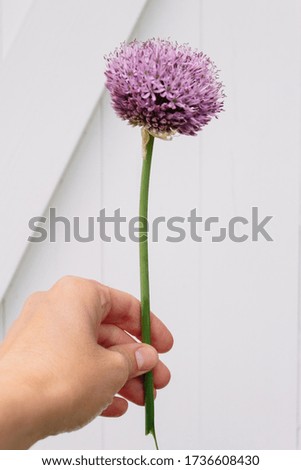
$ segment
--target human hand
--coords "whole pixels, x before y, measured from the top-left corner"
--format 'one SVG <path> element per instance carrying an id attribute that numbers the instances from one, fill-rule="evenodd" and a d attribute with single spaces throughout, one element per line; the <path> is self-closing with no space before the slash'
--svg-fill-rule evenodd
<path id="1" fill-rule="evenodd" d="M 0 347 L 0 448 L 5 449 L 27 448 L 41 438 L 82 427 L 98 415 L 107 416 L 120 416 L 126 412 L 129 400 L 140 405 L 144 404 L 143 384 L 139 376 L 153 368 L 155 389 L 163 388 L 169 382 L 170 376 L 169 370 L 158 358 L 157 352 L 167 352 L 172 346 L 173 340 L 171 334 L 159 319 L 153 315 L 151 320 L 153 347 L 136 342 L 130 335 L 140 339 L 140 302 L 130 295 L 102 285 L 95 281 L 68 276 L 58 281 L 50 290 L 33 294 L 26 302 L 23 310 Z M 122 397 L 115 397 L 116 392 Z"/>

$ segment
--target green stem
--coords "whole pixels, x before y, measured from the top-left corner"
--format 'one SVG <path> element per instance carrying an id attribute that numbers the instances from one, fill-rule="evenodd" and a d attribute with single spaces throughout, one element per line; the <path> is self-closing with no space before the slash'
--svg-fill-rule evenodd
<path id="1" fill-rule="evenodd" d="M 148 263 L 148 233 L 147 228 L 148 206 L 149 185 L 153 146 L 154 142 L 154 137 L 150 134 L 146 147 L 146 155 L 143 162 L 141 178 L 139 215 L 140 219 L 140 235 L 139 239 L 140 259 L 140 278 L 141 300 L 141 317 L 142 339 L 143 343 L 151 344 L 150 306 L 149 272 Z M 152 434 L 155 441 L 156 449 L 158 449 L 158 445 L 155 432 L 154 413 L 154 394 L 153 373 L 149 372 L 144 375 L 145 412 L 145 435 Z"/>

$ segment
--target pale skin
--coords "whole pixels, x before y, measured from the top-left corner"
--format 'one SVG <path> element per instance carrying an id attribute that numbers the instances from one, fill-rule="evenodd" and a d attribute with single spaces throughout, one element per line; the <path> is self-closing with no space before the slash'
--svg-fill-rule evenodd
<path id="1" fill-rule="evenodd" d="M 170 379 L 169 369 L 159 360 L 158 353 L 165 353 L 172 347 L 173 339 L 170 332 L 158 318 L 152 314 L 152 328 L 153 346 L 144 345 L 140 340 L 140 302 L 131 295 L 103 285 L 95 281 L 69 276 L 63 278 L 47 291 L 36 293 L 29 297 L 22 310 L 0 347 L 0 449 L 26 449 L 44 437 L 80 428 L 99 415 L 106 417 L 119 417 L 127 411 L 129 401 L 143 406 L 144 398 L 141 374 L 153 369 L 155 389 L 160 389 L 167 385 Z"/>

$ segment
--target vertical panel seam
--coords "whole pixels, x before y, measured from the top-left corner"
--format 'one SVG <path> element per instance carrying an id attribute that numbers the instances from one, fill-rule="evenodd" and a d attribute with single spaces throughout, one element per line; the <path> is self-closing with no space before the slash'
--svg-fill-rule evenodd
<path id="1" fill-rule="evenodd" d="M 297 379 L 296 402 L 296 449 L 300 449 L 300 407 L 300 403 L 301 399 L 300 394 L 301 389 L 300 385 L 301 375 L 301 322 L 300 318 L 301 312 L 301 251 L 301 228 L 300 224 L 301 204 L 301 193 L 300 189 L 301 177 L 300 154 L 299 157 L 299 185 L 298 189 L 299 199 L 299 221 L 298 228 L 299 226 L 298 235 L 298 275 L 297 273 L 298 281 L 298 292 L 297 315 Z M 299 121 L 301 118 L 301 101 L 300 99 L 299 108 Z M 299 133 L 299 149 L 301 149 L 301 137 Z M 299 66 L 299 74 L 301 77 L 301 63 Z M 301 19 L 299 14 L 299 20 L 301 24 Z"/>
<path id="2" fill-rule="evenodd" d="M 201 414 L 202 406 L 201 399 L 202 395 L 201 390 L 202 385 L 200 377 L 201 377 L 201 352 L 202 328 L 199 328 L 198 363 L 198 394 L 200 398 L 198 402 L 198 409 L 196 415 L 198 417 L 200 417 L 198 424 L 198 436 L 199 448 L 202 448 L 202 444 L 201 440 L 202 436 L 201 428 L 202 418 Z M 198 311 L 200 312 L 200 317 L 202 317 L 202 284 L 201 286 L 202 278 L 202 245 L 203 244 L 199 243 L 198 254 L 198 259 L 199 265 L 197 271 L 197 276 L 199 287 L 198 291 L 197 304 Z M 198 137 L 198 152 L 199 152 L 197 164 L 198 166 L 198 179 L 199 183 L 198 198 L 198 205 L 202 210 L 202 142 L 200 134 Z M 203 6 L 203 0 L 199 1 L 199 49 L 202 50 L 203 37 L 202 33 L 203 15 L 204 11 Z M 202 325 L 202 319 L 201 322 Z"/>
<path id="3" fill-rule="evenodd" d="M 301 233 L 301 229 L 299 225 L 298 260 L 298 291 L 297 314 L 297 379 L 296 402 L 296 448 L 299 449 L 300 427 L 300 397 L 299 399 L 300 391 L 300 339 L 301 335 L 300 320 L 300 289 L 301 271 L 300 267 L 301 263 L 300 249 Z M 299 197 L 300 200 L 300 194 Z"/>
<path id="4" fill-rule="evenodd" d="M 301 386 L 300 388 L 301 372 L 301 323 L 300 319 L 301 307 L 301 290 L 300 288 L 301 276 L 301 228 L 299 225 L 298 234 L 298 271 L 297 275 L 298 281 L 297 283 L 298 287 L 297 315 L 297 375 L 296 398 L 296 449 L 300 449 L 300 394 Z M 299 204 L 301 208 L 300 193 L 300 188 L 299 190 Z M 300 186 L 300 177 L 299 179 L 299 188 Z"/>
<path id="5" fill-rule="evenodd" d="M 297 376 L 296 399 L 296 449 L 301 449 L 301 417 L 300 413 L 301 401 L 301 330 L 301 216 L 301 192 L 300 188 L 301 180 L 301 168 L 300 161 L 301 155 L 299 154 L 299 181 L 298 188 L 299 208 L 298 219 L 299 217 L 298 226 L 298 260 L 297 287 L 298 291 L 297 312 Z M 298 1 L 297 0 L 296 5 L 299 22 L 299 26 L 301 23 L 301 9 Z M 299 123 L 301 120 L 301 94 L 299 97 Z M 301 49 L 301 42 L 300 27 L 299 30 L 299 53 Z M 299 57 L 299 80 L 301 77 L 301 61 Z M 299 131 L 299 152 L 301 149 L 301 135 Z"/>
<path id="6" fill-rule="evenodd" d="M 104 150 L 103 143 L 103 104 L 104 100 L 105 92 L 104 92 L 101 99 L 98 104 L 98 111 L 99 133 L 99 148 L 100 168 L 100 172 L 99 179 L 100 183 L 99 194 L 99 208 L 101 211 L 104 198 L 104 177 L 103 179 L 104 171 L 104 161 L 103 154 Z M 100 246 L 100 260 L 99 258 L 100 270 L 99 274 L 100 276 L 100 282 L 103 282 L 104 276 L 104 255 L 103 244 L 100 238 L 99 240 Z M 101 449 L 105 449 L 105 427 L 103 421 L 100 426 L 100 441 Z"/>
<path id="7" fill-rule="evenodd" d="M 0 69 L 1 69 L 3 62 L 4 57 L 3 54 L 3 7 L 2 0 L 0 0 Z"/>

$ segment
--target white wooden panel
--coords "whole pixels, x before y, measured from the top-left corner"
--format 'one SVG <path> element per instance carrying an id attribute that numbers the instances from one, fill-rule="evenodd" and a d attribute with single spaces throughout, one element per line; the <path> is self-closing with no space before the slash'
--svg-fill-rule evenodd
<path id="1" fill-rule="evenodd" d="M 0 78 L 0 122 L 1 130 L 0 149 L 1 161 L 0 184 L 6 195 L 6 202 L 2 201 L 0 207 L 0 218 L 6 221 L 0 232 L 0 258 L 7 268 L 0 273 L 0 298 L 2 297 L 26 247 L 27 231 L 27 224 L 30 217 L 43 211 L 77 143 L 83 129 L 102 91 L 104 80 L 104 64 L 103 55 L 128 36 L 145 2 L 136 0 L 101 2 L 97 0 L 63 0 L 55 2 L 51 0 L 41 0 L 35 3 L 5 62 Z"/>
<path id="2" fill-rule="evenodd" d="M 172 371 L 172 381 L 167 389 L 158 393 L 156 404 L 157 435 L 161 448 L 196 448 L 200 446 L 199 435 L 198 403 L 200 374 L 188 372 L 193 363 L 197 370 L 199 343 L 198 319 L 199 313 L 198 276 L 198 246 L 189 240 L 182 243 L 172 243 L 164 242 L 165 230 L 160 241 L 150 247 L 151 304 L 153 310 L 170 326 L 175 338 L 174 351 L 165 358 Z M 157 139 L 155 143 L 150 193 L 150 216 L 155 217 L 161 215 L 167 217 L 176 215 L 185 216 L 197 203 L 198 197 L 199 165 L 199 138 L 178 137 L 171 142 L 164 142 Z M 104 116 L 103 131 L 104 138 L 102 175 L 103 203 L 109 213 L 120 207 L 122 214 L 131 217 L 138 214 L 138 204 L 141 166 L 140 131 L 132 129 L 117 118 L 112 110 L 107 96 L 104 106 Z M 198 47 L 200 14 L 198 1 L 183 2 L 179 0 L 154 0 L 149 2 L 133 35 L 139 39 L 144 40 L 150 37 L 169 37 L 180 42 L 189 42 L 193 47 Z M 104 246 L 104 279 L 107 283 L 129 291 L 139 296 L 139 282 L 138 245 L 134 242 L 123 243 L 113 242 Z M 112 449 L 153 448 L 152 438 L 144 436 L 144 410 L 132 406 L 127 417 L 119 421 L 106 421 L 105 426 L 105 447 Z M 131 432 L 125 432 L 130 426 Z"/>
<path id="3" fill-rule="evenodd" d="M 27 14 L 34 2 L 34 0 L 2 0 L 2 20 L 3 42 L 3 56 L 5 57 L 9 51 L 14 41 L 19 33 L 23 23 L 25 21 Z"/>
<path id="4" fill-rule="evenodd" d="M 237 0 L 170 1 L 151 0 L 132 35 L 142 39 L 154 36 L 170 37 L 203 48 L 218 64 L 227 91 L 226 112 L 197 138 L 176 137 L 173 142 L 155 142 L 150 201 L 151 216 L 186 215 L 194 206 L 202 216 L 220 216 L 223 222 L 236 215 L 249 216 L 251 206 L 259 206 L 260 214 L 274 216 L 271 226 L 274 242 L 216 243 L 205 242 L 200 246 L 187 239 L 179 245 L 161 241 L 151 246 L 150 257 L 152 308 L 172 329 L 176 340 L 173 352 L 165 356 L 174 376 L 168 388 L 157 395 L 157 431 L 161 448 L 295 448 L 297 444 L 297 411 L 298 251 L 298 203 L 300 134 L 300 8 L 297 1 Z M 127 126 L 114 115 L 106 94 L 87 131 L 50 204 L 64 216 L 77 215 L 84 221 L 102 206 L 110 216 L 118 207 L 125 216 L 136 215 L 138 208 L 138 192 L 141 164 L 139 131 Z M 6 320 L 8 325 L 18 313 L 25 298 L 31 291 L 46 288 L 63 274 L 69 273 L 99 278 L 105 282 L 139 295 L 138 254 L 137 244 L 112 242 L 91 244 L 65 243 L 32 245 L 26 254 L 5 297 Z M 106 448 L 111 449 L 152 448 L 152 440 L 144 437 L 143 409 L 132 407 L 125 418 L 109 421 L 97 420 L 83 431 L 48 439 L 38 444 L 35 448 Z M 44 182 L 49 188 L 55 179 L 49 170 Z M 45 195 L 39 183 L 33 195 Z M 36 212 L 28 211 L 27 218 L 42 212 L 37 205 Z M 120 40 L 112 34 L 112 45 Z"/>
<path id="5" fill-rule="evenodd" d="M 203 381 L 200 398 L 201 441 L 204 448 L 294 448 L 296 443 L 297 340 L 298 204 L 298 182 L 300 151 L 300 9 L 297 1 L 235 1 L 204 0 L 203 4 L 202 23 L 202 47 L 216 59 L 227 87 L 226 113 L 221 117 L 221 126 L 210 126 L 204 135 L 202 167 L 202 212 L 206 215 L 221 215 L 225 221 L 236 214 L 250 218 L 250 206 L 259 206 L 261 216 L 274 215 L 270 228 L 275 242 L 209 244 L 202 247 L 201 267 L 202 271 L 201 344 L 201 373 Z"/>
<path id="6" fill-rule="evenodd" d="M 100 256 L 100 244 L 97 238 L 94 242 L 84 243 L 78 243 L 72 235 L 70 242 L 65 243 L 63 225 L 58 223 L 57 242 L 49 242 L 49 235 L 47 240 L 41 243 L 30 243 L 23 260 L 5 297 L 7 316 L 7 327 L 11 323 L 19 311 L 25 298 L 34 290 L 41 290 L 46 289 L 56 281 L 61 275 L 73 273 L 75 275 L 100 277 L 100 263 L 94 260 L 94 256 Z M 97 108 L 83 135 L 82 140 L 71 161 L 60 181 L 53 197 L 50 201 L 48 207 L 45 212 L 38 215 L 43 215 L 47 218 L 47 222 L 44 226 L 49 233 L 49 208 L 54 207 L 58 216 L 62 215 L 72 220 L 73 217 L 78 216 L 81 222 L 80 229 L 83 236 L 87 230 L 87 216 L 97 216 L 100 205 L 100 196 L 101 192 L 100 183 L 101 142 L 100 135 L 100 110 Z M 31 235 L 29 229 L 27 235 Z"/>
<path id="7" fill-rule="evenodd" d="M 0 69 L 2 68 L 5 57 L 9 51 L 10 48 L 21 27 L 26 15 L 34 0 L 0 0 Z M 0 341 L 3 339 L 5 330 L 5 303 L 4 299 L 0 303 Z"/>

